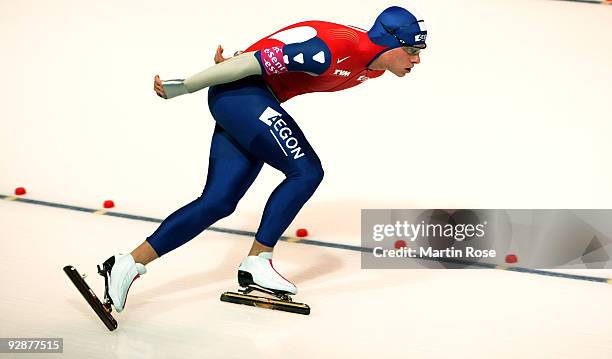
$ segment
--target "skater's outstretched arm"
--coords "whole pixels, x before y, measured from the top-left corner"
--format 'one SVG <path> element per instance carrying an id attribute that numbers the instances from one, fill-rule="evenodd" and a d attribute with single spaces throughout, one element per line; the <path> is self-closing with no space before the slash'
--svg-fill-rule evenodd
<path id="1" fill-rule="evenodd" d="M 275 46 L 255 51 L 240 53 L 230 58 L 224 58 L 221 54 L 223 50 L 219 45 L 215 59 L 215 65 L 186 79 L 162 81 L 156 74 L 154 88 L 159 97 L 170 98 L 185 94 L 192 93 L 207 87 L 235 81 L 253 75 L 277 75 L 289 72 L 304 72 L 316 77 L 327 71 L 331 63 L 331 51 L 325 42 L 317 36 L 304 42 Z"/>
<path id="2" fill-rule="evenodd" d="M 195 92 L 204 88 L 220 84 L 232 82 L 252 75 L 262 75 L 262 69 L 259 61 L 255 56 L 255 52 L 247 52 L 231 58 L 226 59 L 184 80 L 172 80 L 162 81 L 157 74 L 155 77 L 154 84 L 155 92 L 161 97 L 168 99 L 181 95 Z"/>

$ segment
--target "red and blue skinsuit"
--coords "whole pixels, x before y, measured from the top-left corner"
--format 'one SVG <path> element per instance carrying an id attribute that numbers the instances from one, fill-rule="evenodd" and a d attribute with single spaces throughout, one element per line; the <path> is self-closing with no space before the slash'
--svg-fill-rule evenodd
<path id="1" fill-rule="evenodd" d="M 370 63 L 388 48 L 372 43 L 366 31 L 357 28 L 321 21 L 306 21 L 286 27 L 258 41 L 245 50 L 255 52 L 262 68 L 262 76 L 253 76 L 231 83 L 214 86 L 209 91 L 208 104 L 216 123 L 211 145 L 207 181 L 202 196 L 175 212 L 164 221 L 154 234 L 147 239 L 160 256 L 187 242 L 219 219 L 231 214 L 266 162 L 287 176 L 272 193 L 266 205 L 256 237 L 257 242 L 273 247 L 304 204 L 311 196 L 323 178 L 323 171 L 319 158 L 294 120 L 279 104 L 303 93 L 339 91 L 358 85 L 369 79 L 380 76 L 385 71 L 374 71 L 367 68 Z"/>
<path id="2" fill-rule="evenodd" d="M 246 51 L 257 51 L 264 74 L 263 78 L 281 103 L 297 95 L 313 92 L 327 92 L 343 90 L 360 84 L 368 79 L 380 76 L 384 71 L 367 70 L 367 66 L 380 54 L 388 48 L 375 44 L 369 39 L 366 31 L 358 28 L 320 21 L 306 21 L 286 27 L 250 46 Z"/>

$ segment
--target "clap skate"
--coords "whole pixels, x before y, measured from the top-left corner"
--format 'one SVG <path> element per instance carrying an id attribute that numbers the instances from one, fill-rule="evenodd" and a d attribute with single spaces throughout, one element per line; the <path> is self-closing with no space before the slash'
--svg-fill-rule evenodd
<path id="1" fill-rule="evenodd" d="M 221 301 L 247 305 L 290 312 L 307 315 L 310 313 L 310 308 L 307 304 L 293 302 L 291 296 L 297 293 L 297 288 L 278 273 L 272 265 L 272 254 L 267 251 L 256 256 L 248 256 L 241 264 L 238 271 L 238 283 L 241 288 L 236 292 L 226 292 L 221 295 Z M 273 298 L 258 296 L 248 294 L 255 291 L 265 293 Z"/>
<path id="2" fill-rule="evenodd" d="M 112 310 L 111 304 L 105 300 L 103 304 L 100 300 L 89 286 L 84 279 L 87 276 L 79 274 L 79 273 L 75 267 L 68 265 L 63 268 L 64 271 L 81 294 L 100 319 L 110 331 L 115 330 L 118 326 L 117 322 L 111 314 Z M 106 296 L 106 289 L 105 294 Z"/>
<path id="3" fill-rule="evenodd" d="M 129 289 L 134 280 L 146 272 L 145 266 L 139 263 L 135 263 L 131 255 L 124 255 L 120 254 L 109 258 L 101 265 L 97 266 L 98 274 L 104 277 L 105 283 L 104 300 L 101 302 L 85 281 L 85 276 L 80 275 L 74 266 L 68 266 L 64 267 L 64 271 L 68 276 L 91 307 L 109 330 L 113 331 L 118 327 L 117 322 L 111 314 L 113 305 L 118 313 L 123 310 Z"/>

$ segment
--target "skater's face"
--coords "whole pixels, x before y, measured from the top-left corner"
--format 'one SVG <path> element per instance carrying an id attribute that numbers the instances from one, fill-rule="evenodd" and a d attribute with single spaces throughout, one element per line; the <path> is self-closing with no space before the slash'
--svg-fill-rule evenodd
<path id="1" fill-rule="evenodd" d="M 399 47 L 394 49 L 386 51 L 375 60 L 370 66 L 371 69 L 380 70 L 387 70 L 399 77 L 402 77 L 411 72 L 412 69 L 415 65 L 420 63 L 420 55 L 416 48 Z"/>

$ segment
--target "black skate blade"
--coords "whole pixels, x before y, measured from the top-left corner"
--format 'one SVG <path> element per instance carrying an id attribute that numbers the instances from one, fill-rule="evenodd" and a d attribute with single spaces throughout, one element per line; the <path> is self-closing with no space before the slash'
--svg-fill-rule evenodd
<path id="1" fill-rule="evenodd" d="M 220 299 L 221 301 L 252 306 L 263 308 L 276 310 L 300 314 L 306 315 L 310 315 L 310 307 L 306 304 L 302 303 L 290 302 L 269 298 L 251 295 L 232 292 L 226 292 L 221 295 Z"/>
<path id="2" fill-rule="evenodd" d="M 110 313 L 110 311 L 106 309 L 102 303 L 88 285 L 83 278 L 73 266 L 68 265 L 63 268 L 64 271 L 81 294 L 109 330 L 112 331 L 116 329 L 118 325 L 116 321 Z"/>

